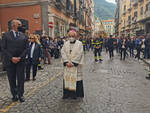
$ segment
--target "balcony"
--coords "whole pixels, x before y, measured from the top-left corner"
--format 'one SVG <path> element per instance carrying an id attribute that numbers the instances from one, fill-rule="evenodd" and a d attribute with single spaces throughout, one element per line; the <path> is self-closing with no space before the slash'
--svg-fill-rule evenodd
<path id="1" fill-rule="evenodd" d="M 74 12 L 73 11 L 73 6 L 70 0 L 67 0 L 66 3 L 66 15 L 70 17 L 73 17 Z"/>
<path id="2" fill-rule="evenodd" d="M 125 16 L 126 15 L 126 11 L 123 11 L 123 15 Z"/>
<path id="3" fill-rule="evenodd" d="M 73 11 L 68 9 L 66 11 L 66 15 L 70 17 L 73 17 Z"/>
<path id="4" fill-rule="evenodd" d="M 138 4 L 138 0 L 134 0 L 133 2 L 133 6 L 136 7 Z"/>
<path id="5" fill-rule="evenodd" d="M 146 11 L 145 16 L 145 18 L 149 18 L 150 16 L 150 11 Z"/>
<path id="6" fill-rule="evenodd" d="M 133 17 L 132 22 L 131 20 L 131 24 L 135 24 L 137 21 L 137 17 Z"/>
<path id="7" fill-rule="evenodd" d="M 56 3 L 55 4 L 57 8 L 61 10 L 61 9 L 65 8 L 65 1 L 63 0 L 55 0 Z"/>
<path id="8" fill-rule="evenodd" d="M 144 22 L 144 21 L 149 19 L 150 17 L 150 11 L 146 11 L 148 12 L 144 12 L 146 13 L 142 15 L 137 18 L 137 21 L 140 22 Z"/>
<path id="9" fill-rule="evenodd" d="M 132 7 L 129 7 L 128 9 L 129 13 L 132 9 Z"/>
<path id="10" fill-rule="evenodd" d="M 145 15 L 140 15 L 142 16 L 138 16 L 137 19 L 138 22 L 144 19 L 145 17 Z"/>
<path id="11" fill-rule="evenodd" d="M 127 25 L 128 26 L 132 25 L 131 24 L 131 20 L 128 20 Z"/>

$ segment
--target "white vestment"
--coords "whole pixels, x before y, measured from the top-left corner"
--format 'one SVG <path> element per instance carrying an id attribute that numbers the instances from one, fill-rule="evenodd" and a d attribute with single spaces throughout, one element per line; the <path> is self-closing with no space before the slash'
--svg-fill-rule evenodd
<path id="1" fill-rule="evenodd" d="M 61 51 L 62 59 L 63 62 L 72 62 L 78 64 L 78 66 L 76 67 L 74 66 L 70 68 L 66 67 L 64 67 L 64 75 L 65 89 L 72 90 L 74 90 L 72 91 L 76 90 L 76 83 L 77 81 L 81 81 L 83 79 L 82 68 L 84 57 L 83 47 L 82 42 L 81 42 L 77 40 L 76 41 L 74 44 L 69 43 L 71 42 L 69 41 L 65 42 L 64 46 L 63 46 Z"/>

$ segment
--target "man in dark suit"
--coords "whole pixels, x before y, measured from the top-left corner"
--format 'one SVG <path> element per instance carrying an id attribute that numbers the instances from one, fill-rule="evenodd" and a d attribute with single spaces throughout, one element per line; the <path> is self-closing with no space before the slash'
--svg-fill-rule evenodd
<path id="1" fill-rule="evenodd" d="M 113 54 L 114 48 L 114 43 L 113 45 L 114 41 L 112 37 L 112 35 L 110 35 L 110 39 L 109 37 L 107 44 L 110 58 L 111 60 L 114 56 L 114 52 Z"/>
<path id="2" fill-rule="evenodd" d="M 19 32 L 19 30 L 21 27 L 21 22 L 18 20 L 12 20 L 11 27 L 12 25 L 12 30 L 9 32 L 5 33 L 2 39 L 2 49 L 4 57 L 4 67 L 6 67 L 6 69 L 8 77 L 10 88 L 12 96 L 13 96 L 12 101 L 18 101 L 19 98 L 20 102 L 24 102 L 25 101 L 24 98 L 23 93 L 24 95 L 24 74 L 25 62 L 25 58 L 28 48 L 28 41 L 27 36 L 26 36 L 21 32 Z"/>
<path id="3" fill-rule="evenodd" d="M 126 56 L 126 52 L 128 45 L 127 39 L 124 37 L 121 41 L 121 49 L 120 53 L 121 55 L 120 60 L 123 60 L 121 59 L 125 60 Z"/>
<path id="4" fill-rule="evenodd" d="M 33 81 L 37 79 L 35 79 L 37 73 L 37 69 L 39 62 L 40 61 L 41 61 L 42 54 L 40 45 L 35 41 L 39 39 L 36 38 L 36 35 L 30 35 L 30 40 L 29 47 L 26 58 L 26 81 L 29 81 L 30 79 L 30 73 L 31 67 L 32 65 L 33 73 Z"/>

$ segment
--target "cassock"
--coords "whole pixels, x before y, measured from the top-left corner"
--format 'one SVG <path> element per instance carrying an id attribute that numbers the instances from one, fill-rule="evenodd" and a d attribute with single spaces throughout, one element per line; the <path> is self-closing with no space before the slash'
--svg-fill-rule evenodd
<path id="1" fill-rule="evenodd" d="M 82 42 L 81 42 L 77 40 L 73 41 L 75 42 L 70 42 L 70 40 L 69 40 L 63 44 L 65 45 L 63 46 L 61 51 L 62 59 L 64 66 L 64 72 L 63 89 L 63 98 L 67 98 L 72 97 L 70 98 L 76 99 L 76 97 L 84 97 L 83 82 L 83 78 L 82 67 L 84 58 L 84 54 Z M 66 64 L 70 62 L 73 62 L 71 63 L 75 66 L 71 67 L 67 67 Z"/>

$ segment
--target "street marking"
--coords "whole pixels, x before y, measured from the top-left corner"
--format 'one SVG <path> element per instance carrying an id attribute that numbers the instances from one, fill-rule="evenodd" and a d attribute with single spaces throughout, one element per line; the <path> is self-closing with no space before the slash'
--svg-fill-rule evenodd
<path id="1" fill-rule="evenodd" d="M 59 73 L 55 76 L 57 77 L 51 77 L 50 80 L 51 81 L 49 81 L 45 83 L 44 83 L 37 88 L 35 88 L 28 93 L 24 96 L 25 98 L 25 99 L 30 96 L 30 95 L 35 94 L 36 91 L 43 87 L 47 85 L 58 77 L 62 75 L 62 72 Z M 13 107 L 20 103 L 21 102 L 14 102 L 12 103 L 8 106 L 3 109 L 0 110 L 0 113 L 4 113 L 8 111 Z"/>
<path id="2" fill-rule="evenodd" d="M 4 109 L 2 109 L 0 113 L 5 113 L 6 112 L 14 106 L 18 104 L 18 102 L 13 102 L 13 103 Z"/>

